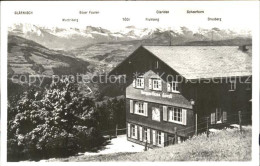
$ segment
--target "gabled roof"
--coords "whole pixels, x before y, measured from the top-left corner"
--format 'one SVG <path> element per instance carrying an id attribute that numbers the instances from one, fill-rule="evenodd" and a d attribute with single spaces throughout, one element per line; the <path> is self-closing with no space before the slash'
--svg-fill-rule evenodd
<path id="1" fill-rule="evenodd" d="M 213 78 L 229 77 L 238 76 L 248 76 L 252 75 L 252 56 L 250 53 L 241 51 L 237 46 L 143 46 L 144 48 L 165 63 L 171 68 L 187 79 Z"/>

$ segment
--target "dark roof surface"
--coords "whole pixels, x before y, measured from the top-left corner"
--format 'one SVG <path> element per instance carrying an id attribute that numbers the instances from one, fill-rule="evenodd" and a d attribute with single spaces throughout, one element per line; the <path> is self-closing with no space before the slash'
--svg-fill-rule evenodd
<path id="1" fill-rule="evenodd" d="M 143 47 L 161 60 L 174 70 L 183 76 L 187 79 L 213 78 L 225 77 L 238 76 L 248 76 L 252 75 L 252 56 L 250 53 L 241 51 L 237 46 L 143 46 Z"/>

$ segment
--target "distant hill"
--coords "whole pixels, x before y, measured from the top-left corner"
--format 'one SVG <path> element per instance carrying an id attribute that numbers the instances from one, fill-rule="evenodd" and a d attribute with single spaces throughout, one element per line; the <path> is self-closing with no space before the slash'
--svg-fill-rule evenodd
<path id="1" fill-rule="evenodd" d="M 69 54 L 73 55 L 78 58 L 88 62 L 90 63 L 89 68 L 91 72 L 99 73 L 103 73 L 108 71 L 119 63 L 121 62 L 139 46 L 141 45 L 141 41 L 125 41 L 123 42 L 117 42 L 99 43 L 90 45 L 76 49 L 68 51 Z"/>
<path id="2" fill-rule="evenodd" d="M 68 74 L 85 73 L 89 64 L 88 62 L 79 59 L 73 56 L 49 49 L 31 40 L 16 36 L 12 35 L 8 35 L 8 74 L 38 74 L 50 76 L 54 74 L 59 75 L 64 74 Z"/>
<path id="3" fill-rule="evenodd" d="M 193 46 L 235 46 L 248 45 L 252 45 L 252 39 L 250 38 L 235 38 L 233 39 L 221 40 L 213 41 L 215 40 L 211 41 L 197 41 L 187 42 L 179 44 L 177 45 Z"/>
<path id="4" fill-rule="evenodd" d="M 12 35 L 8 35 L 8 75 L 10 79 L 14 74 L 19 75 L 43 75 L 51 77 L 53 75 L 68 75 L 83 74 L 90 73 L 90 65 L 95 65 L 92 63 L 90 64 L 87 60 L 83 60 L 78 58 L 72 54 L 68 52 L 64 51 L 59 51 L 51 50 L 31 40 L 24 39 L 24 38 Z M 88 97 L 97 95 L 98 100 L 103 100 L 103 97 L 113 97 L 118 96 L 123 94 L 124 85 L 119 84 L 113 85 L 115 84 L 84 83 L 86 84 L 80 84 L 80 91 L 84 94 L 89 94 L 88 88 L 92 88 L 91 89 L 93 93 L 91 95 L 87 95 Z M 17 95 L 21 94 L 28 89 L 28 84 L 17 84 L 8 79 L 8 91 L 9 99 Z M 50 83 L 50 79 L 45 79 L 42 87 Z"/>

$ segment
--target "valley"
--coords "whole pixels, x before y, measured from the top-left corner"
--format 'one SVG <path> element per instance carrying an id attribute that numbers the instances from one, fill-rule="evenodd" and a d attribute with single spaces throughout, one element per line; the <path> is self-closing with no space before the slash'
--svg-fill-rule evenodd
<path id="1" fill-rule="evenodd" d="M 200 46 L 215 45 L 219 46 L 238 45 L 251 45 L 252 41 L 251 34 L 246 32 L 241 35 L 229 30 L 221 30 L 216 28 L 213 30 L 205 29 L 201 29 L 196 33 L 183 26 L 178 30 L 168 30 L 156 28 L 154 29 L 139 29 L 133 26 L 128 26 L 123 30 L 115 32 L 99 27 L 94 27 L 88 26 L 84 29 L 74 29 L 76 28 L 65 29 L 56 27 L 52 28 L 41 27 L 29 24 L 17 24 L 9 28 L 8 45 L 8 74 L 9 78 L 14 75 L 38 75 L 50 77 L 53 75 L 64 75 L 89 74 L 93 76 L 106 73 L 112 70 L 115 66 L 121 62 L 137 48 L 141 45 L 157 45 Z M 125 85 L 98 84 L 88 83 L 88 85 L 81 85 L 82 92 L 85 93 L 85 89 L 89 88 L 93 91 L 93 95 L 99 100 L 122 95 Z M 214 30 L 214 41 L 211 37 Z"/>

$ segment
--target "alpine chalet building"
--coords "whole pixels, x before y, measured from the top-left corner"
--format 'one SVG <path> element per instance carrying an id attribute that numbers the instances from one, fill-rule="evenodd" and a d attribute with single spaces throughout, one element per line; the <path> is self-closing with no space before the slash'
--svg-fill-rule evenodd
<path id="1" fill-rule="evenodd" d="M 251 94 L 252 58 L 251 51 L 245 46 L 240 47 L 236 46 L 140 46 L 129 56 L 121 63 L 110 72 L 110 74 L 121 75 L 126 75 L 127 81 L 127 85 L 125 93 L 126 101 L 126 114 L 127 140 L 143 145 L 147 144 L 150 147 L 162 147 L 174 143 L 175 141 L 180 142 L 199 132 L 203 132 L 207 123 L 206 119 L 207 117 L 211 126 L 216 126 L 233 123 L 237 123 L 238 111 L 242 111 L 243 115 L 248 115 L 249 119 L 251 118 Z"/>

